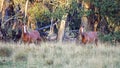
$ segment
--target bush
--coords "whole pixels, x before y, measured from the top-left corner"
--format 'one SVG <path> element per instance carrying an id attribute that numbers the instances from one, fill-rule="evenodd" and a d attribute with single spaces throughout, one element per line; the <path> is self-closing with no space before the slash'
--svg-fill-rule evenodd
<path id="1" fill-rule="evenodd" d="M 113 44 L 117 43 L 115 42 L 120 42 L 120 31 L 116 32 L 115 32 L 107 34 L 106 35 L 100 34 L 99 37 L 102 42 L 109 42 Z"/>
<path id="2" fill-rule="evenodd" d="M 43 4 L 39 3 L 41 4 L 35 3 L 35 6 L 28 9 L 28 15 L 29 13 L 31 17 L 34 17 L 32 18 L 37 20 L 37 22 L 43 22 L 47 23 L 50 22 L 49 17 L 50 13 L 47 7 L 46 8 Z"/>
<path id="3" fill-rule="evenodd" d="M 18 52 L 15 56 L 15 61 L 27 61 L 28 55 L 27 53 L 23 52 Z"/>
<path id="4" fill-rule="evenodd" d="M 10 47 L 1 47 L 0 50 L 0 57 L 8 57 L 12 56 L 13 53 L 13 49 Z"/>
<path id="5" fill-rule="evenodd" d="M 115 31 L 114 36 L 116 41 L 120 42 L 120 31 L 116 32 Z"/>

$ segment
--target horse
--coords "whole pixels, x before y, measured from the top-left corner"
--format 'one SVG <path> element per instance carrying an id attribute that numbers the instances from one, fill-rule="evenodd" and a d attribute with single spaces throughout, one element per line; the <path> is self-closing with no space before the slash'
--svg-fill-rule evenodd
<path id="1" fill-rule="evenodd" d="M 81 38 L 81 42 L 84 44 L 95 42 L 96 47 L 98 44 L 98 35 L 96 31 L 94 31 L 84 32 L 84 26 L 81 26 L 79 31 L 80 33 Z"/>
<path id="2" fill-rule="evenodd" d="M 29 31 L 28 32 L 27 25 L 24 24 L 22 27 L 22 37 L 21 38 L 24 43 L 33 43 L 37 42 L 38 43 L 42 41 L 42 37 L 41 39 L 40 34 L 37 30 L 33 30 Z"/>

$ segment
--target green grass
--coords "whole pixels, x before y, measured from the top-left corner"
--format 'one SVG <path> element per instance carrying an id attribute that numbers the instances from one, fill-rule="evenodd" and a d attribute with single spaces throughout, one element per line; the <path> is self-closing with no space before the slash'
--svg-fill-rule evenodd
<path id="1" fill-rule="evenodd" d="M 9 43 L 3 44 L 5 43 L 0 43 L 1 47 L 0 45 L 1 50 L 6 49 L 5 51 L 9 51 L 7 52 L 9 53 L 5 52 L 6 54 L 10 53 L 8 57 L 8 55 L 4 55 L 1 51 L 0 54 L 0 68 L 119 68 L 120 66 L 120 47 L 118 46 L 110 46 L 112 45 L 106 46 L 109 44 L 101 44 L 97 47 L 91 44 L 86 46 L 76 45 L 73 43 L 62 43 L 64 44 L 58 43 L 42 43 L 40 47 L 40 45 L 36 45 L 36 46 L 33 44 L 28 45 L 20 44 Z M 4 56 L 1 55 L 3 54 Z M 9 52 L 10 51 L 12 52 Z"/>

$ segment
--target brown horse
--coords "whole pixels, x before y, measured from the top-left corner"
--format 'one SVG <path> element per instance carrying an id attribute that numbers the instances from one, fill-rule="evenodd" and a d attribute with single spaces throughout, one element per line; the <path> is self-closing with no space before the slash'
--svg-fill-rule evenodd
<path id="1" fill-rule="evenodd" d="M 24 43 L 33 43 L 37 42 L 38 43 L 42 40 L 38 31 L 37 30 L 33 30 L 29 32 L 28 33 L 27 27 L 28 26 L 24 24 L 22 27 L 22 37 L 21 38 Z"/>
<path id="2" fill-rule="evenodd" d="M 80 29 L 81 41 L 83 44 L 92 43 L 90 42 L 95 42 L 96 46 L 99 44 L 97 44 L 98 42 L 98 35 L 96 31 L 94 31 L 84 32 L 84 26 L 81 26 Z"/>

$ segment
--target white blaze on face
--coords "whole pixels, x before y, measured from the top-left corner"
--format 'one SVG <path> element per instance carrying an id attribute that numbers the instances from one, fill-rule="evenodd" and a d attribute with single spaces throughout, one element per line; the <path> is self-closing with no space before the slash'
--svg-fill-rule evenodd
<path id="1" fill-rule="evenodd" d="M 83 26 L 82 28 L 82 33 L 83 31 Z"/>
<path id="2" fill-rule="evenodd" d="M 80 31 L 81 29 L 81 33 L 83 33 L 83 27 L 81 27 Z"/>
<path id="3" fill-rule="evenodd" d="M 27 33 L 26 28 L 26 26 L 24 26 L 24 33 Z"/>

